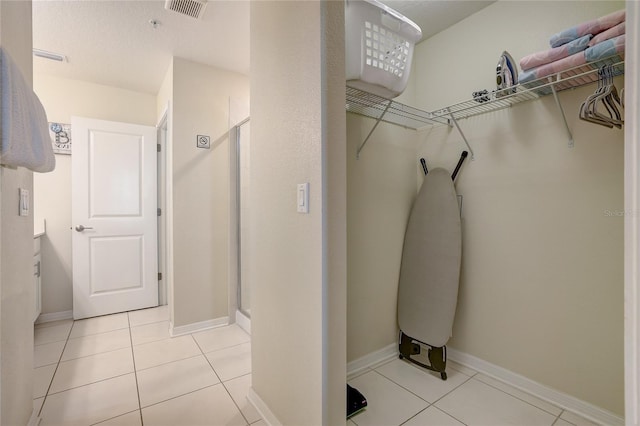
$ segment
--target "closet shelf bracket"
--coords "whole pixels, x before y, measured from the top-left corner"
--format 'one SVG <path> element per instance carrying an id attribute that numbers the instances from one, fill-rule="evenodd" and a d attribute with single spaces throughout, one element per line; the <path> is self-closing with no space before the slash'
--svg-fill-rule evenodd
<path id="1" fill-rule="evenodd" d="M 451 111 L 450 108 L 447 108 L 447 112 L 449 113 L 451 121 L 455 126 L 460 134 L 464 142 L 467 147 L 470 154 L 471 160 L 475 159 L 474 153 L 468 142 L 468 141 L 458 123 L 454 115 Z"/>
<path id="2" fill-rule="evenodd" d="M 555 86 L 553 77 L 549 77 L 548 79 L 553 96 L 557 106 L 560 112 L 563 123 L 569 139 L 568 144 L 569 149 L 574 147 L 574 141 L 572 133 L 568 125 L 565 113 L 561 103 L 558 96 Z M 560 75 L 558 75 L 558 80 L 560 79 Z"/>
<path id="3" fill-rule="evenodd" d="M 370 131 L 360 146 L 358 147 L 356 155 L 356 159 L 358 159 L 359 161 L 361 151 L 375 130 L 382 120 L 389 109 L 390 105 L 391 107 L 392 100 L 389 100 L 386 106 L 381 115 L 377 118 L 375 123 Z"/>
<path id="4" fill-rule="evenodd" d="M 371 118 L 375 120 L 375 124 L 364 141 L 360 145 L 357 150 L 357 158 L 379 124 L 383 122 L 400 126 L 406 129 L 420 130 L 424 128 L 438 124 L 451 125 L 450 119 L 443 117 L 436 117 L 432 113 L 416 108 L 361 90 L 347 86 L 346 89 L 346 111 Z"/>

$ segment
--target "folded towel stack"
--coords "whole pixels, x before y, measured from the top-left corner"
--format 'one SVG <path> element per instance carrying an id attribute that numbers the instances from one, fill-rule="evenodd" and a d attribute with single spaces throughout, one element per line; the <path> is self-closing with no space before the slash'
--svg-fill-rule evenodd
<path id="1" fill-rule="evenodd" d="M 0 85 L 1 111 L 0 124 L 2 128 L 2 137 L 0 141 L 0 164 L 17 167 L 24 167 L 37 172 L 48 172 L 55 169 L 55 161 L 51 139 L 49 135 L 46 114 L 44 108 L 16 65 L 4 48 L 0 48 Z"/>
<path id="2" fill-rule="evenodd" d="M 519 61 L 523 71 L 519 76 L 519 83 L 525 83 L 592 62 L 617 55 L 621 60 L 624 56 L 625 42 L 625 11 L 621 10 L 610 14 L 578 25 L 555 34 L 550 39 L 551 49 L 526 56 Z"/>
<path id="3" fill-rule="evenodd" d="M 578 38 L 588 34 L 596 35 L 617 25 L 625 21 L 625 10 L 623 9 L 593 20 L 585 22 L 571 28 L 566 29 L 550 37 L 550 43 L 551 47 L 558 47 Z"/>

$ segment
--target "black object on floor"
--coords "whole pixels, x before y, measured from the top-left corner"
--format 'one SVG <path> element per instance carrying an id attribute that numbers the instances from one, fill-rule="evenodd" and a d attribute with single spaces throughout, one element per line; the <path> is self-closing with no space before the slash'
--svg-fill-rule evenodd
<path id="1" fill-rule="evenodd" d="M 356 389 L 347 384 L 347 418 L 349 418 L 363 410 L 367 405 L 367 401 L 365 397 Z"/>

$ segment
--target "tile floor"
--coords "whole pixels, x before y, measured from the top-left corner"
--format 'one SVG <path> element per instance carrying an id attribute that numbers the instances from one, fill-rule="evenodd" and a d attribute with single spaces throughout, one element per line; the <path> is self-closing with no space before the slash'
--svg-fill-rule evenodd
<path id="1" fill-rule="evenodd" d="M 233 325 L 173 338 L 169 337 L 168 310 L 167 306 L 76 321 L 68 320 L 35 325 L 35 366 L 34 406 L 40 413 L 41 425 L 192 425 L 264 425 L 257 412 L 245 399 L 251 383 L 251 357 L 250 336 L 237 326 Z"/>
<path id="2" fill-rule="evenodd" d="M 475 371 L 450 361 L 447 362 L 448 380 L 442 381 L 439 374 L 432 373 L 399 359 L 394 359 L 349 378 L 348 383 L 357 389 L 367 398 L 368 406 L 364 411 L 352 417 L 348 422 L 348 426 L 396 425 L 413 426 L 436 425 L 440 426 L 483 425 L 527 425 L 567 426 L 574 425 L 595 425 L 592 422 Z"/>
<path id="3" fill-rule="evenodd" d="M 39 410 L 43 425 L 224 425 L 266 425 L 245 398 L 251 383 L 251 351 L 250 336 L 235 325 L 173 338 L 168 335 L 168 313 L 167 306 L 77 321 L 67 320 L 37 325 L 35 331 L 35 370 L 34 407 Z M 348 378 L 348 383 L 360 390 L 370 403 L 367 409 L 349 420 L 347 426 L 507 425 L 594 425 L 587 420 L 463 366 L 448 362 L 448 381 L 397 358 Z"/>

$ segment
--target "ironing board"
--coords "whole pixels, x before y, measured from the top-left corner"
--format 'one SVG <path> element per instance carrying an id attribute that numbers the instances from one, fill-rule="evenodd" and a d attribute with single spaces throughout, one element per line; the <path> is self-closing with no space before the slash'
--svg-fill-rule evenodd
<path id="1" fill-rule="evenodd" d="M 462 250 L 460 212 L 453 180 L 446 169 L 437 168 L 428 172 L 411 211 L 405 235 L 398 290 L 398 322 L 401 333 L 400 342 L 400 356 L 424 367 L 441 373 L 442 380 L 446 380 L 446 344 L 452 333 L 453 322 L 456 309 Z M 429 346 L 428 364 L 416 360 L 411 357 L 420 353 L 419 343 Z"/>

